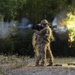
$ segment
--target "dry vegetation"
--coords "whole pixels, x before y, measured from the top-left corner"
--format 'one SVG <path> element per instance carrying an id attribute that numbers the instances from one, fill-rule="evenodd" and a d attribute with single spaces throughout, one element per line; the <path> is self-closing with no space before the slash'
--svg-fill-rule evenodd
<path id="1" fill-rule="evenodd" d="M 21 73 L 23 73 L 23 75 L 25 75 L 24 72 L 26 73 L 28 70 L 26 71 L 26 67 L 27 69 L 32 66 L 33 67 L 33 66 L 35 63 L 35 59 L 33 58 L 28 57 L 24 56 L 19 56 L 21 57 L 17 56 L 6 56 L 0 55 L 0 75 L 22 75 Z M 75 62 L 75 58 L 70 57 L 68 58 L 57 58 L 59 57 L 55 58 L 54 63 L 54 64 L 58 63 L 65 64 L 69 62 Z M 31 69 L 30 72 L 32 69 L 36 69 L 34 68 Z M 39 68 L 39 67 L 38 66 L 38 68 Z M 47 69 L 48 69 L 48 68 L 47 67 Z M 41 70 L 41 69 L 40 68 L 40 70 Z M 20 74 L 19 73 L 20 71 Z"/>

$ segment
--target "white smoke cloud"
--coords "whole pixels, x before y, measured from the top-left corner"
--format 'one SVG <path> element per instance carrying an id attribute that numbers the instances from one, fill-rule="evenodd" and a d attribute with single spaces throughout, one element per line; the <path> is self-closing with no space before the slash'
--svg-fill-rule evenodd
<path id="1" fill-rule="evenodd" d="M 11 22 L 4 22 L 2 19 L 0 22 L 0 38 L 4 38 L 11 34 L 13 35 L 17 32 L 14 32 L 14 29 L 20 29 L 18 30 L 22 29 L 21 30 L 28 28 L 31 28 L 32 26 L 32 24 L 29 24 L 29 20 L 27 18 L 23 18 L 20 23 L 17 21 L 11 20 Z"/>
<path id="2" fill-rule="evenodd" d="M 58 13 L 52 22 L 52 26 L 54 27 L 53 30 L 55 32 L 59 39 L 63 40 L 67 38 L 67 28 L 64 25 L 62 25 L 61 21 L 63 19 L 66 17 L 66 11 L 62 11 L 62 12 L 60 12 L 59 14 Z M 55 27 L 54 27 L 55 26 Z"/>
<path id="3" fill-rule="evenodd" d="M 11 20 L 13 21 L 9 22 L 0 21 L 0 38 L 4 38 L 11 34 L 12 31 L 10 31 L 14 28 L 15 28 L 16 21 Z"/>

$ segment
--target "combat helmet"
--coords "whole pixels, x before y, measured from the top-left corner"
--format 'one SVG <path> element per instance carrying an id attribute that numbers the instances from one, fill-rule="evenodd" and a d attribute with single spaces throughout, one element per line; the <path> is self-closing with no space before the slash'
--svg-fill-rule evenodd
<path id="1" fill-rule="evenodd" d="M 45 19 L 44 18 L 41 22 L 41 24 L 48 24 L 48 21 Z"/>

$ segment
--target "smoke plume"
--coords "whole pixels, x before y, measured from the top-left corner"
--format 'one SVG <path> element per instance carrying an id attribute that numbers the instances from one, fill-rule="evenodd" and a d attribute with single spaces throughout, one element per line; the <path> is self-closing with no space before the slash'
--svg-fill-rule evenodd
<path id="1" fill-rule="evenodd" d="M 63 24 L 61 21 L 63 21 L 61 20 L 66 18 L 66 13 L 68 12 L 64 11 L 62 12 L 61 12 L 58 14 L 56 16 L 52 22 L 53 30 L 55 33 L 57 38 L 58 36 L 58 39 L 62 40 L 66 40 L 68 38 L 67 33 L 67 29 Z"/>

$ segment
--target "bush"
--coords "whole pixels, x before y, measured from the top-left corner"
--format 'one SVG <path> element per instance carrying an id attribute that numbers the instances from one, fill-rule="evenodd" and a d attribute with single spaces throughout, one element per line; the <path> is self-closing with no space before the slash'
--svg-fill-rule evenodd
<path id="1" fill-rule="evenodd" d="M 19 30 L 15 36 L 10 35 L 7 37 L 3 39 L 0 39 L 0 54 L 13 55 L 11 54 L 25 55 L 34 56 L 34 53 L 32 49 L 32 33 L 33 33 L 31 29 L 27 29 L 25 30 Z"/>
<path id="2" fill-rule="evenodd" d="M 17 34 L 16 33 L 16 37 L 15 35 L 13 39 L 14 43 L 14 47 L 15 47 L 14 53 L 18 54 L 19 55 L 28 55 L 33 56 L 34 54 L 33 50 L 32 49 L 32 33 L 33 33 L 31 29 L 27 29 L 25 30 L 19 30 Z"/>
<path id="3" fill-rule="evenodd" d="M 0 54 L 10 55 L 13 54 L 14 47 L 13 40 L 10 38 L 8 37 L 4 39 L 0 39 Z"/>

